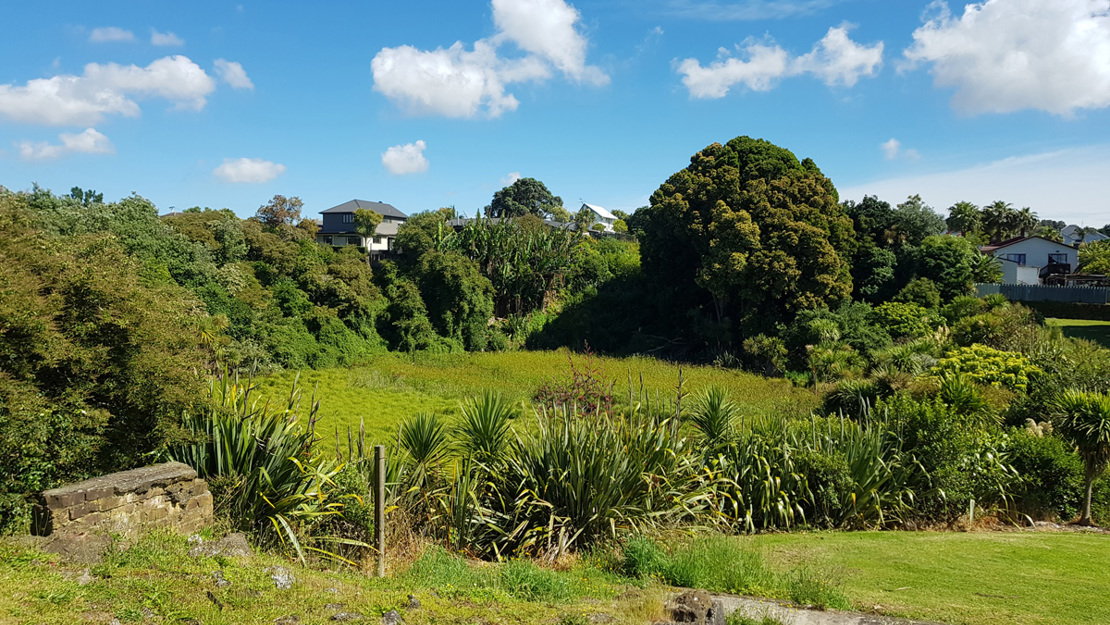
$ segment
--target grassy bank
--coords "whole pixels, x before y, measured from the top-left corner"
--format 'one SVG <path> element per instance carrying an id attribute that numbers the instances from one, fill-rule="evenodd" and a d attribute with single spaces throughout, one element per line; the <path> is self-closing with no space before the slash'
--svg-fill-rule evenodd
<path id="1" fill-rule="evenodd" d="M 1110 347 L 1110 321 L 1078 319 L 1048 318 L 1045 320 L 1047 325 L 1061 328 L 1065 335 L 1071 338 L 1084 339 L 1096 342 L 1106 347 Z"/>
<path id="2" fill-rule="evenodd" d="M 1110 535 L 1038 532 L 944 533 L 914 532 L 858 532 L 761 535 L 752 539 L 768 561 L 781 567 L 795 567 L 800 562 L 838 574 L 842 591 L 860 609 L 961 625 L 1068 625 L 1078 623 L 1110 623 L 1110 577 L 1105 568 L 1110 559 Z"/>
<path id="3" fill-rule="evenodd" d="M 661 590 L 633 588 L 613 575 L 584 565 L 557 572 L 540 568 L 524 560 L 501 565 L 471 563 L 432 548 L 408 570 L 384 579 L 369 578 L 360 572 L 340 572 L 298 567 L 283 559 L 262 555 L 249 558 L 191 557 L 185 537 L 155 533 L 128 550 L 109 555 L 103 563 L 92 567 L 84 578 L 82 565 L 67 565 L 31 549 L 0 543 L 0 623 L 60 624 L 126 622 L 202 623 L 206 625 L 227 625 L 243 623 L 271 623 L 283 617 L 297 616 L 300 623 L 326 623 L 338 612 L 362 614 L 365 622 L 377 622 L 386 611 L 396 609 L 410 625 L 429 623 L 585 623 L 592 613 L 610 614 L 614 623 L 644 623 L 661 616 Z M 296 578 L 290 589 L 278 589 L 272 577 L 272 566 L 284 566 Z M 410 593 L 422 604 L 418 609 L 409 606 Z"/>
<path id="4" fill-rule="evenodd" d="M 344 433 L 347 427 L 357 428 L 361 419 L 365 419 L 369 437 L 381 443 L 395 436 L 399 422 L 420 412 L 434 412 L 449 416 L 456 415 L 460 401 L 494 387 L 515 401 L 527 403 L 545 380 L 570 377 L 570 362 L 567 351 L 439 354 L 385 354 L 359 367 L 301 372 L 299 381 L 307 397 L 315 387 L 322 399 L 320 429 L 327 436 L 337 427 Z M 681 365 L 645 357 L 614 358 L 594 357 L 594 364 L 613 385 L 616 399 L 627 398 L 630 384 L 638 390 L 641 380 L 650 396 L 670 399 L 674 396 L 680 370 L 686 391 L 696 391 L 711 384 L 728 388 L 732 397 L 747 412 L 752 414 L 789 406 L 804 413 L 817 404 L 813 395 L 782 380 L 773 380 L 743 372 L 712 367 Z M 286 395 L 297 372 L 288 371 L 259 380 L 259 388 L 266 395 L 280 398 Z M 572 355 L 574 366 L 582 369 L 586 364 L 584 356 Z"/>

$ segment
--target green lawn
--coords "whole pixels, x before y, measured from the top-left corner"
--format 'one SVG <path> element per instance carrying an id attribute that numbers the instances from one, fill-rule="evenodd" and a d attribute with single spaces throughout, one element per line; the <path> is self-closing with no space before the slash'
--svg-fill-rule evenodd
<path id="1" fill-rule="evenodd" d="M 1060 327 L 1065 335 L 1069 337 L 1084 339 L 1099 343 L 1106 347 L 1110 348 L 1110 321 L 1075 319 L 1047 318 L 1045 324 L 1055 327 Z"/>
<path id="2" fill-rule="evenodd" d="M 435 412 L 449 417 L 457 415 L 460 402 L 491 387 L 524 404 L 526 414 L 531 413 L 530 399 L 545 380 L 569 377 L 570 367 L 567 351 L 524 351 L 518 352 L 429 355 L 385 354 L 360 367 L 300 372 L 300 383 L 306 401 L 315 388 L 321 402 L 319 432 L 330 437 L 337 427 L 345 441 L 347 426 L 357 430 L 361 419 L 365 421 L 369 438 L 381 443 L 395 436 L 400 421 L 421 412 Z M 695 392 L 714 383 L 728 388 L 733 398 L 750 413 L 784 409 L 806 412 L 817 405 L 813 394 L 782 380 L 774 380 L 743 372 L 712 367 L 681 365 L 644 357 L 616 358 L 595 357 L 595 364 L 613 385 L 613 394 L 627 402 L 630 383 L 638 391 L 641 381 L 650 398 L 673 399 L 681 370 L 684 391 Z M 262 393 L 277 400 L 286 396 L 297 372 L 287 371 L 261 379 L 258 384 Z M 573 355 L 574 365 L 580 369 L 586 364 L 583 356 Z"/>
<path id="3" fill-rule="evenodd" d="M 1079 623 L 1110 623 L 1110 535 L 1037 532 L 997 532 L 963 533 L 859 532 L 761 535 L 752 540 L 770 562 L 785 568 L 806 564 L 842 580 L 842 590 L 859 609 L 963 625 L 1069 625 Z"/>

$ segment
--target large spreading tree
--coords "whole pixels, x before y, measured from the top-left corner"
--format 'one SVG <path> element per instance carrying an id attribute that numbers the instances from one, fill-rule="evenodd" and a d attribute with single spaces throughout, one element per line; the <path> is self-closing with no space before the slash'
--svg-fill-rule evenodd
<path id="1" fill-rule="evenodd" d="M 644 214 L 641 242 L 642 267 L 646 276 L 661 288 L 669 289 L 674 305 L 708 297 L 719 322 L 731 317 L 749 332 L 790 318 L 796 311 L 827 305 L 848 298 L 852 290 L 849 261 L 854 243 L 853 223 L 838 204 L 838 192 L 811 159 L 800 161 L 791 152 L 766 141 L 741 136 L 723 145 L 714 143 L 694 155 L 689 166 L 671 176 L 651 197 L 650 206 L 637 212 Z"/>
<path id="2" fill-rule="evenodd" d="M 495 218 L 515 218 L 531 214 L 542 218 L 562 210 L 562 202 L 561 198 L 552 194 L 542 182 L 533 178 L 520 178 L 508 186 L 496 192 L 490 205 L 486 207 L 487 216 Z"/>

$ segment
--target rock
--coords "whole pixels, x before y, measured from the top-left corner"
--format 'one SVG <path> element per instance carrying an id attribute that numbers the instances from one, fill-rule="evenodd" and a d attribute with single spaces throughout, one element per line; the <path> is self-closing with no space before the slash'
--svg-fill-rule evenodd
<path id="1" fill-rule="evenodd" d="M 714 621 L 707 620 L 714 608 L 712 597 L 706 592 L 702 590 L 693 590 L 682 593 L 670 600 L 665 606 L 671 620 L 677 623 L 692 623 L 698 625 L 716 625 Z M 721 618 L 721 623 L 725 622 Z"/>
<path id="2" fill-rule="evenodd" d="M 338 589 L 333 587 L 325 588 L 325 592 L 332 593 L 338 593 Z"/>
<path id="3" fill-rule="evenodd" d="M 109 623 L 108 625 L 122 625 L 121 621 L 117 618 L 113 618 Z"/>
<path id="4" fill-rule="evenodd" d="M 395 610 L 390 610 L 383 615 L 381 621 L 382 625 L 399 625 L 403 623 L 403 620 L 400 614 Z"/>
<path id="5" fill-rule="evenodd" d="M 281 617 L 279 617 L 272 622 L 276 625 L 299 625 L 300 621 L 299 617 L 296 615 L 290 615 Z"/>
<path id="6" fill-rule="evenodd" d="M 219 588 L 225 588 L 231 585 L 231 582 L 225 578 L 222 570 L 216 570 L 212 575 L 216 585 Z"/>
<path id="7" fill-rule="evenodd" d="M 406 610 L 415 610 L 421 608 L 421 604 L 415 595 L 409 593 L 408 598 L 408 602 L 406 606 Z"/>
<path id="8" fill-rule="evenodd" d="M 221 601 L 215 596 L 215 594 L 210 591 L 206 591 L 208 599 L 220 610 L 223 610 L 223 605 Z"/>
<path id="9" fill-rule="evenodd" d="M 274 582 L 276 587 L 281 590 L 286 590 L 292 587 L 296 580 L 294 576 L 290 570 L 284 567 L 278 566 L 268 567 L 265 571 L 271 573 L 271 578 Z"/>
<path id="10" fill-rule="evenodd" d="M 346 606 L 342 603 L 328 603 L 324 606 L 326 610 L 337 611 L 342 611 Z"/>
<path id="11" fill-rule="evenodd" d="M 211 557 L 217 556 L 238 557 L 247 557 L 252 556 L 253 552 L 245 535 L 241 533 L 233 533 L 213 542 L 205 542 L 198 536 L 199 542 L 188 552 L 191 557 L 200 557 L 204 556 Z"/>
<path id="12" fill-rule="evenodd" d="M 141 613 L 144 619 L 149 620 L 153 619 L 157 614 L 145 606 L 140 609 L 140 613 Z"/>
<path id="13" fill-rule="evenodd" d="M 108 535 L 97 533 L 82 533 L 78 534 L 56 534 L 48 537 L 41 542 L 40 547 L 42 551 L 59 555 L 63 561 L 75 563 L 92 565 L 102 563 L 104 554 L 112 547 L 112 540 Z"/>
<path id="14" fill-rule="evenodd" d="M 350 612 L 340 612 L 333 615 L 330 620 L 337 621 L 352 621 L 361 620 L 365 618 L 362 614 Z"/>

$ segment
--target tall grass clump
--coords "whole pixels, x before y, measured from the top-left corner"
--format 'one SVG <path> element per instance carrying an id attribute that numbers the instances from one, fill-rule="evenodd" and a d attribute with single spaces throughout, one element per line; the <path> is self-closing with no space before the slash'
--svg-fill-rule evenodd
<path id="1" fill-rule="evenodd" d="M 217 512 L 229 519 L 236 528 L 253 533 L 265 542 L 273 539 L 292 546 L 302 561 L 306 554 L 301 540 L 309 526 L 327 516 L 339 514 L 342 504 L 329 498 L 329 491 L 339 467 L 336 462 L 323 457 L 315 447 L 314 423 L 319 404 L 314 397 L 308 402 L 306 419 L 301 418 L 301 393 L 295 381 L 284 404 L 276 405 L 252 395 L 253 385 L 226 374 L 210 383 L 208 412 L 184 415 L 181 426 L 193 441 L 168 447 L 163 453 L 166 458 L 188 464 L 212 484 Z"/>

